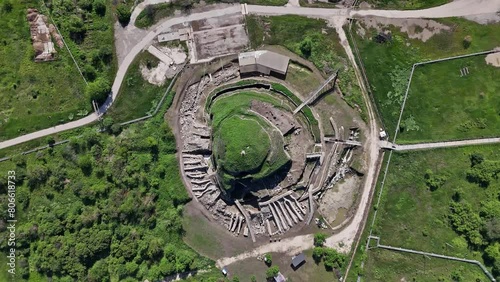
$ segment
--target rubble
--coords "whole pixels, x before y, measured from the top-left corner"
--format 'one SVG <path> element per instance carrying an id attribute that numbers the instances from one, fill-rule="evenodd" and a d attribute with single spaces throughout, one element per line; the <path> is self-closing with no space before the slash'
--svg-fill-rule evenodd
<path id="1" fill-rule="evenodd" d="M 57 32 L 55 26 L 51 24 L 47 26 L 48 22 L 48 18 L 45 16 L 39 13 L 37 9 L 33 9 L 29 8 L 27 11 L 27 15 L 26 17 L 29 24 L 31 37 L 33 48 L 35 51 L 35 62 L 42 62 L 55 60 L 57 52 L 52 41 L 53 37 L 57 44 L 61 49 L 63 46 L 62 38 Z"/>

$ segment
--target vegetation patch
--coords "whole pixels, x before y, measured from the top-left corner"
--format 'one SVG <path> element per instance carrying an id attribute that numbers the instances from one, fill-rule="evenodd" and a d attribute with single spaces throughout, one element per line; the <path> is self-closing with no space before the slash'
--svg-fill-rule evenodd
<path id="1" fill-rule="evenodd" d="M 18 157 L 10 161 L 0 163 L 0 171 L 15 170 L 17 183 L 16 200 L 17 205 L 16 246 L 18 263 L 16 281 L 41 281 L 50 278 L 65 281 L 142 281 L 147 279 L 156 281 L 174 273 L 213 267 L 213 262 L 201 257 L 183 243 L 182 211 L 189 198 L 181 180 L 175 155 L 176 150 L 175 139 L 161 114 L 144 123 L 132 125 L 118 135 L 100 134 L 93 129 L 88 129 L 79 137 L 75 137 L 67 144 L 26 156 Z M 0 183 L 2 209 L 7 210 L 7 178 L 3 174 Z M 8 236 L 3 219 L 0 236 Z M 10 248 L 4 240 L 0 245 L 3 252 Z M 7 273 L 5 262 L 0 268 L 2 272 Z"/>
<path id="2" fill-rule="evenodd" d="M 219 167 L 228 173 L 234 176 L 240 176 L 257 172 L 261 167 L 269 154 L 270 144 L 269 136 L 256 120 L 239 116 L 231 116 L 223 121 L 215 130 L 214 145 L 214 154 Z"/>
<path id="3" fill-rule="evenodd" d="M 168 17 L 174 14 L 176 8 L 173 2 L 165 3 L 153 5 L 147 5 L 144 9 L 138 16 L 134 25 L 140 28 L 146 28 L 151 26 L 155 24 L 160 20 Z"/>
<path id="4" fill-rule="evenodd" d="M 416 67 L 412 80 L 409 93 L 403 114 L 398 139 L 404 142 L 418 142 L 439 141 L 455 139 L 467 139 L 497 136 L 500 131 L 500 118 L 498 107 L 500 103 L 500 81 L 496 78 L 500 77 L 500 68 L 486 64 L 484 55 L 461 59 L 459 59 Z M 465 68 L 468 74 L 460 75 Z"/>
<path id="5" fill-rule="evenodd" d="M 391 133 L 395 132 L 398 120 L 412 65 L 418 62 L 494 49 L 500 40 L 500 23 L 484 25 L 479 24 L 462 19 L 450 18 L 437 20 L 441 23 L 453 27 L 450 31 L 442 31 L 425 42 L 415 39 L 409 39 L 407 34 L 401 32 L 393 26 L 386 26 L 382 29 L 392 32 L 392 40 L 384 43 L 379 43 L 374 39 L 380 32 L 374 29 L 368 29 L 358 22 L 352 25 L 352 34 L 360 53 L 361 61 L 369 81 L 370 91 L 387 130 Z M 452 63 L 443 65 L 445 69 L 438 68 L 439 64 L 421 68 L 417 68 L 417 76 L 420 71 L 425 71 L 426 77 L 431 79 L 427 69 L 437 68 L 443 77 L 431 77 L 440 80 L 455 79 L 456 74 L 460 75 L 460 69 Z M 434 93 L 441 91 L 438 96 L 449 105 L 451 102 L 451 97 L 441 92 L 449 92 L 449 85 L 436 85 L 420 78 L 420 90 L 425 90 L 421 87 L 435 87 Z M 413 118 L 410 114 L 404 119 L 406 128 L 410 125 L 414 130 L 421 127 L 414 113 Z M 434 116 L 429 116 L 428 120 L 434 119 L 433 127 L 444 121 Z M 484 86 L 469 85 L 464 89 L 477 90 Z M 471 39 L 470 44 L 463 44 L 468 35 Z M 413 92 L 414 98 L 418 95 L 427 95 L 427 93 Z M 483 85 L 487 87 L 496 83 L 491 81 Z M 465 94 L 471 96 L 481 94 L 474 92 Z M 459 124 L 468 121 L 463 119 Z M 464 79 L 474 79 L 473 76 Z M 473 118 L 476 114 L 468 115 Z"/>
<path id="6" fill-rule="evenodd" d="M 251 92 L 238 92 L 233 94 L 217 98 L 211 106 L 210 111 L 212 118 L 212 126 L 214 130 L 213 147 L 215 162 L 225 188 L 230 190 L 238 181 L 246 181 L 255 182 L 274 174 L 291 161 L 284 150 L 284 141 L 281 133 L 261 117 L 249 111 L 252 100 L 267 102 L 275 106 L 280 106 L 280 101 L 267 94 Z"/>
<path id="7" fill-rule="evenodd" d="M 468 147 L 404 153 L 393 153 L 380 205 L 378 209 L 378 216 L 373 231 L 373 235 L 380 236 L 382 244 L 477 260 L 486 265 L 496 277 L 500 277 L 500 258 L 498 250 L 500 235 L 500 182 L 498 178 L 500 171 L 500 150 L 498 145 L 476 147 Z M 376 266 L 371 270 L 369 266 L 366 271 L 376 271 Z M 373 253 L 369 251 L 368 258 Z M 467 279 L 462 281 L 475 281 Z"/>
<path id="8" fill-rule="evenodd" d="M 166 91 L 170 83 L 170 80 L 165 81 L 164 85 L 158 86 L 150 83 L 142 76 L 140 68 L 143 65 L 149 68 L 155 67 L 158 64 L 159 60 L 148 52 L 143 52 L 138 55 L 128 69 L 119 92 L 117 98 L 110 109 L 107 114 L 114 119 L 115 122 L 123 122 L 144 116 L 152 112 L 159 102 L 160 98 Z"/>
<path id="9" fill-rule="evenodd" d="M 339 70 L 339 78 L 337 82 L 342 92 L 344 99 L 350 106 L 359 110 L 361 114 L 365 118 L 366 111 L 361 92 L 357 84 L 357 80 L 353 69 L 341 44 L 335 29 L 328 27 L 326 21 L 297 16 L 288 15 L 286 16 L 275 16 L 271 17 L 251 16 L 246 17 L 251 46 L 255 49 L 262 45 L 282 45 L 294 53 L 310 61 L 326 75 L 331 75 L 334 71 Z"/>
<path id="10" fill-rule="evenodd" d="M 405 10 L 422 9 L 429 8 L 439 6 L 451 2 L 451 0 L 414 0 L 410 1 L 406 0 L 367 0 L 366 2 L 373 5 L 378 8 L 391 9 L 400 9 Z"/>

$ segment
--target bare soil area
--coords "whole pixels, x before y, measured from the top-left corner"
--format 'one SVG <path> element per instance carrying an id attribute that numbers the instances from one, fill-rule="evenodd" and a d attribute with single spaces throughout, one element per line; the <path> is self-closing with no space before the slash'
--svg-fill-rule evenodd
<path id="1" fill-rule="evenodd" d="M 343 222 L 347 215 L 347 211 L 350 210 L 355 202 L 355 196 L 362 184 L 361 178 L 354 175 L 350 175 L 332 189 L 327 190 L 320 201 L 319 210 L 328 222 L 333 227 Z"/>
<path id="2" fill-rule="evenodd" d="M 500 51 L 495 53 L 489 54 L 485 57 L 485 60 L 487 64 L 492 65 L 496 67 L 500 67 Z M 500 47 L 496 48 L 499 49 L 500 49 Z"/>

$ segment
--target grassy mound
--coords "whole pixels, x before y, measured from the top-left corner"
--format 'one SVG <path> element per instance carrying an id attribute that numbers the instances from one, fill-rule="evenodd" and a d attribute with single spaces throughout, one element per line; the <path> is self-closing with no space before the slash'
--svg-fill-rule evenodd
<path id="1" fill-rule="evenodd" d="M 215 135 L 214 142 L 214 149 L 215 155 L 218 161 L 218 165 L 223 168 L 226 172 L 234 176 L 239 176 L 256 172 L 261 168 L 269 153 L 270 149 L 270 142 L 269 137 L 264 128 L 262 128 L 256 120 L 233 116 L 222 122 Z"/>
<path id="2" fill-rule="evenodd" d="M 289 156 L 284 150 L 284 141 L 281 133 L 267 121 L 251 112 L 250 107 L 252 101 L 257 100 L 269 103 L 277 107 L 281 107 L 281 101 L 273 96 L 262 93 L 249 92 L 245 91 L 217 98 L 209 109 L 211 114 L 214 134 L 213 145 L 213 150 L 218 172 L 226 189 L 231 189 L 239 182 L 251 183 L 262 180 L 276 173 L 290 162 Z"/>

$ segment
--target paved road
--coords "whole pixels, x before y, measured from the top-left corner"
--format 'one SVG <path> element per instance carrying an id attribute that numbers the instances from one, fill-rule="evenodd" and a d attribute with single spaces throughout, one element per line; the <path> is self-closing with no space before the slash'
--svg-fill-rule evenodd
<path id="1" fill-rule="evenodd" d="M 405 11 L 389 10 L 366 10 L 352 11 L 350 14 L 351 17 L 362 16 L 376 16 L 392 18 L 440 18 L 449 17 L 468 16 L 494 13 L 500 11 L 500 0 L 456 0 L 444 5 L 432 8 L 420 10 L 409 10 Z"/>
<path id="2" fill-rule="evenodd" d="M 137 55 L 150 44 L 153 39 L 164 30 L 174 25 L 184 23 L 182 22 L 204 19 L 237 13 L 241 11 L 240 5 L 235 5 L 227 8 L 192 14 L 187 16 L 172 18 L 165 21 L 145 35 L 128 53 L 120 64 L 119 68 L 112 86 L 112 95 L 101 108 L 100 112 L 104 113 L 112 104 L 115 101 L 127 70 L 129 66 Z M 75 121 L 53 127 L 28 134 L 12 139 L 6 141 L 0 142 L 0 149 L 16 145 L 32 140 L 83 126 L 90 124 L 98 120 L 99 117 L 95 112 L 86 117 Z"/>
<path id="3" fill-rule="evenodd" d="M 422 150 L 428 149 L 443 148 L 464 146 L 479 145 L 491 144 L 500 143 L 500 138 L 484 138 L 480 139 L 475 139 L 455 141 L 438 142 L 403 145 L 399 145 L 391 143 L 383 140 L 380 144 L 382 148 L 393 149 L 391 150 L 399 151 Z"/>

